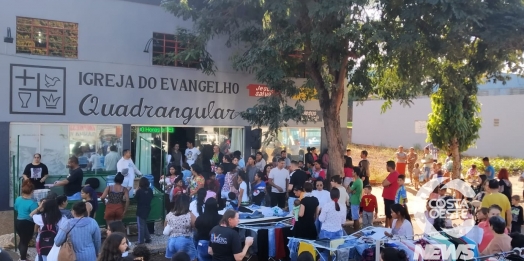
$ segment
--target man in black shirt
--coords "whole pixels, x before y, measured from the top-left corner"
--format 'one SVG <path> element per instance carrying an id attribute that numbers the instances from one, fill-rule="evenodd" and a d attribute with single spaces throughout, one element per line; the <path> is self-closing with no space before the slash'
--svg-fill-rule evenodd
<path id="1" fill-rule="evenodd" d="M 288 199 L 288 210 L 292 212 L 294 204 L 295 199 L 297 199 L 295 195 L 293 190 L 298 187 L 303 189 L 305 183 L 309 178 L 307 173 L 299 168 L 298 163 L 297 161 L 291 161 L 291 168 L 293 171 L 290 175 L 290 181 L 288 187 L 289 198 Z"/>
<path id="2" fill-rule="evenodd" d="M 78 158 L 73 156 L 68 159 L 69 174 L 67 179 L 55 182 L 53 186 L 64 186 L 64 192 L 69 200 L 81 200 L 80 192 L 82 188 L 83 176 L 83 172 L 79 165 Z"/>

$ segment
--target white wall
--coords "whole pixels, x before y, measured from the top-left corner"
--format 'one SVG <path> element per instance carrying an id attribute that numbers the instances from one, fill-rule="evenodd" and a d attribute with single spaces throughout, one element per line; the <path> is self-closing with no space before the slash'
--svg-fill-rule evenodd
<path id="1" fill-rule="evenodd" d="M 426 121 L 431 110 L 429 98 L 415 100 L 411 107 L 403 106 L 397 103 L 381 115 L 381 107 L 384 101 L 373 100 L 359 104 L 355 103 L 353 118 L 353 131 L 352 142 L 358 144 L 394 147 L 401 145 L 405 147 L 418 146 L 424 147 L 427 134 L 415 133 L 415 121 Z M 472 156 L 506 156 L 524 158 L 524 115 L 522 111 L 524 99 L 524 95 L 510 95 L 506 96 L 487 96 L 477 97 L 482 105 L 481 109 L 482 127 L 479 133 L 480 137 L 476 142 L 476 146 L 463 153 Z M 499 119 L 499 126 L 494 126 L 494 119 Z"/>
<path id="2" fill-rule="evenodd" d="M 214 109 L 232 110 L 239 112 L 251 107 L 257 102 L 258 98 L 249 95 L 247 88 L 248 84 L 258 84 L 252 75 L 245 74 L 232 70 L 229 58 L 234 49 L 226 49 L 224 37 L 216 37 L 208 44 L 208 49 L 216 63 L 218 70 L 217 74 L 208 76 L 195 69 L 157 66 L 152 65 L 152 46 L 149 53 L 143 53 L 145 45 L 155 32 L 166 33 L 174 33 L 178 27 L 191 29 L 191 23 L 177 18 L 158 6 L 122 1 L 95 0 L 83 1 L 53 0 L 34 0 L 20 1 L 0 0 L 0 36 L 4 36 L 7 27 L 11 27 L 14 43 L 0 42 L 0 121 L 31 122 L 48 122 L 110 124 L 132 124 L 210 126 L 247 126 L 246 122 L 239 117 L 219 120 L 194 118 L 188 123 L 184 123 L 181 118 L 167 118 L 146 116 L 132 117 L 91 115 L 87 116 L 79 113 L 79 105 L 84 97 L 91 95 L 99 97 L 99 103 L 120 105 L 128 103 L 129 107 L 138 104 L 142 97 L 145 105 L 152 105 L 156 107 L 207 108 L 209 103 L 214 101 Z M 16 16 L 79 23 L 78 59 L 68 59 L 16 53 Z M 62 115 L 38 114 L 33 111 L 23 114 L 12 114 L 10 108 L 19 106 L 21 98 L 17 95 L 20 82 L 16 77 L 28 66 L 34 66 L 30 74 L 53 75 L 52 71 L 42 68 L 47 66 L 63 68 L 56 76 L 61 79 L 60 83 L 65 91 L 59 105 L 67 109 Z M 138 77 L 156 78 L 158 85 L 155 89 L 143 88 L 114 88 L 81 84 L 79 74 L 92 73 L 131 76 L 137 85 Z M 221 86 L 227 83 L 238 84 L 239 92 L 235 94 L 222 94 L 202 92 L 160 90 L 162 78 L 177 80 L 193 80 L 214 82 Z M 305 106 L 307 110 L 319 110 L 318 100 L 308 102 Z M 322 122 L 306 124 L 310 127 L 323 127 Z M 346 119 L 346 110 L 342 111 L 340 119 Z M 289 126 L 305 126 L 294 122 L 289 122 Z M 12 65 L 18 65 L 11 74 Z"/>

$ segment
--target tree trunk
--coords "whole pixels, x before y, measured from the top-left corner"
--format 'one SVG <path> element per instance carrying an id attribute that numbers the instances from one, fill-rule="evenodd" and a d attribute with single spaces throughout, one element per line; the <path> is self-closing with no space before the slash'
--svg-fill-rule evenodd
<path id="1" fill-rule="evenodd" d="M 461 159 L 460 158 L 459 144 L 457 139 L 455 136 L 452 140 L 452 141 L 450 149 L 452 154 L 453 162 L 452 175 L 452 179 L 456 179 L 460 178 Z"/>
<path id="2" fill-rule="evenodd" d="M 328 173 L 326 173 L 326 177 L 329 181 L 332 176 L 337 175 L 344 176 L 343 171 L 344 166 L 343 155 L 344 150 L 341 135 L 340 112 L 342 102 L 344 93 L 344 82 L 338 86 L 343 90 L 341 91 L 338 90 L 331 95 L 331 99 L 325 99 L 319 100 L 321 108 L 323 112 L 323 118 L 328 150 L 329 158 Z"/>

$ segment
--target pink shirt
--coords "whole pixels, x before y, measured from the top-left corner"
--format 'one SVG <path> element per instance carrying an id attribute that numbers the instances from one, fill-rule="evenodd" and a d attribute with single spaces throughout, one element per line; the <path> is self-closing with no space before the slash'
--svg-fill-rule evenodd
<path id="1" fill-rule="evenodd" d="M 204 202 L 208 200 L 206 199 L 212 198 L 216 198 L 216 193 L 212 191 L 208 190 L 206 194 L 206 196 Z"/>
<path id="2" fill-rule="evenodd" d="M 487 247 L 494 237 L 494 234 L 490 227 L 489 222 L 487 221 L 483 221 L 478 224 L 479 229 L 480 228 L 483 229 L 483 237 L 481 242 L 479 245 L 479 252 L 483 252 Z M 507 228 L 506 228 L 504 233 L 507 234 L 509 233 Z"/>

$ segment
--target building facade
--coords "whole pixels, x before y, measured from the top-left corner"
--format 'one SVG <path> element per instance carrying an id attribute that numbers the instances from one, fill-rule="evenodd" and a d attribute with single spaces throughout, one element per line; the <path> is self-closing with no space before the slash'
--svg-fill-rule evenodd
<path id="1" fill-rule="evenodd" d="M 0 118 L 0 132 L 5 134 L 0 137 L 0 211 L 12 207 L 13 180 L 19 179 L 25 165 L 31 162 L 34 153 L 42 153 L 42 162 L 48 166 L 51 175 L 65 175 L 67 159 L 71 155 L 78 155 L 83 165 L 93 153 L 106 154 L 112 144 L 120 151 L 131 148 L 136 163 L 144 174 L 159 171 L 164 159 L 156 159 L 152 151 L 157 150 L 167 153 L 176 142 L 184 150 L 187 141 L 194 141 L 196 145 L 218 144 L 223 151 L 241 150 L 246 155 L 251 153 L 251 127 L 238 114 L 253 106 L 260 97 L 269 94 L 264 86 L 256 82 L 253 76 L 232 70 L 229 58 L 234 50 L 225 48 L 225 38 L 216 38 L 207 45 L 219 71 L 214 75 L 207 75 L 196 69 L 194 63 L 161 60 L 167 54 L 184 50 L 186 43 L 176 40 L 175 31 L 179 28 L 191 29 L 191 23 L 177 19 L 159 6 L 159 1 L 135 0 L 131 1 L 107 0 L 79 1 L 53 0 L 35 1 L 18 1 L 0 0 L 0 32 L 10 29 L 5 41 L 0 43 Z M 279 135 L 280 144 L 274 146 L 288 149 L 298 160 L 307 146 L 321 147 L 323 138 L 322 122 L 318 100 L 305 103 L 307 113 L 320 116 L 319 121 L 304 125 L 291 122 Z M 347 119 L 344 111 L 340 119 Z"/>
<path id="2" fill-rule="evenodd" d="M 524 115 L 520 113 L 524 96 L 524 80 L 514 74 L 506 85 L 492 83 L 480 85 L 478 99 L 481 104 L 481 110 L 482 126 L 479 132 L 480 137 L 474 146 L 463 153 L 468 156 L 511 157 L 524 158 L 524 152 L 522 138 L 522 129 L 524 129 Z M 370 100 L 359 104 L 355 104 L 353 122 L 352 143 L 362 144 L 391 147 L 403 146 L 408 147 L 412 146 L 421 148 L 426 145 L 427 131 L 426 127 L 428 116 L 431 112 L 430 98 L 419 98 L 410 106 L 403 106 L 396 103 L 384 113 L 381 113 L 381 107 L 384 101 L 378 100 Z"/>

